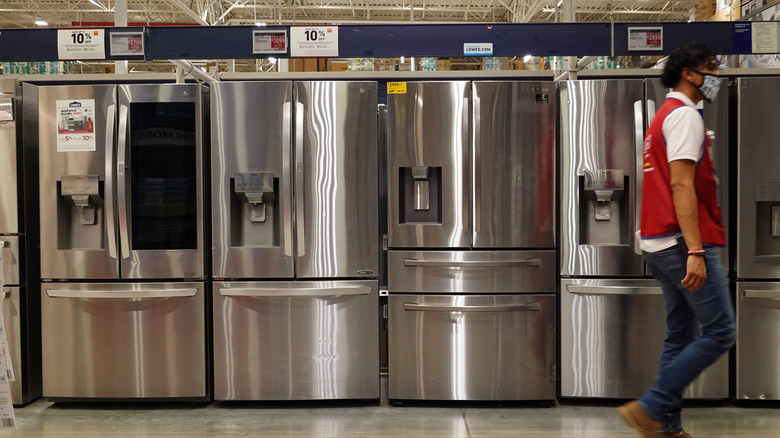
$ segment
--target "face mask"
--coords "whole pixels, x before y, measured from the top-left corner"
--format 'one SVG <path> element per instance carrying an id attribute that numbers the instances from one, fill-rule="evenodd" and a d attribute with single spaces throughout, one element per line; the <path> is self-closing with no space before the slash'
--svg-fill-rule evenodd
<path id="1" fill-rule="evenodd" d="M 697 88 L 708 102 L 712 102 L 716 97 L 718 93 L 720 85 L 720 80 L 716 75 L 705 74 L 696 72 L 703 75 L 703 83 Z"/>

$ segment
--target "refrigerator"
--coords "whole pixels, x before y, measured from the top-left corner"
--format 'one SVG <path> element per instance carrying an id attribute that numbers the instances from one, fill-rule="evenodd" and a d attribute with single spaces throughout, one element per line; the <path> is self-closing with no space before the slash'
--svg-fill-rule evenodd
<path id="1" fill-rule="evenodd" d="M 735 400 L 780 400 L 780 350 L 775 337 L 780 331 L 780 182 L 776 127 L 771 122 L 776 106 L 773 100 L 780 78 L 737 78 L 735 86 L 737 125 L 737 198 L 736 302 L 737 316 L 736 387 Z"/>
<path id="2" fill-rule="evenodd" d="M 377 83 L 361 81 L 246 82 L 220 82 L 211 86 L 213 270 L 214 282 L 214 396 L 216 400 L 296 400 L 375 399 L 380 398 L 378 305 L 379 273 L 377 123 Z"/>
<path id="3" fill-rule="evenodd" d="M 81 400 L 208 400 L 206 266 L 204 155 L 204 90 L 197 84 L 119 84 L 46 86 L 24 85 L 25 106 L 36 109 L 25 120 L 25 140 L 39 151 L 39 185 L 43 395 L 54 401 Z"/>
<path id="4" fill-rule="evenodd" d="M 649 275 L 634 235 L 639 226 L 643 173 L 641 157 L 645 130 L 669 90 L 662 87 L 658 79 L 564 81 L 559 84 L 561 145 L 560 176 L 560 219 L 561 363 L 560 396 L 583 398 L 636 398 L 654 384 L 666 329 L 666 312 L 660 285 Z M 718 134 L 711 134 L 717 173 L 721 179 L 719 194 L 724 214 L 728 209 L 727 159 L 728 155 L 728 88 L 725 84 L 716 100 L 703 108 L 706 126 Z M 728 355 L 725 355 L 689 386 L 683 394 L 689 398 L 720 399 L 729 396 Z M 722 250 L 721 254 L 726 268 L 728 261 L 727 252 Z M 692 327 L 692 336 L 699 330 Z"/>
<path id="5" fill-rule="evenodd" d="M 555 195 L 556 113 L 555 88 L 553 82 L 444 81 L 398 83 L 388 97 L 387 160 L 388 184 L 389 398 L 396 403 L 405 400 L 550 400 L 555 398 L 556 366 L 556 316 Z"/>
<path id="6" fill-rule="evenodd" d="M 10 357 L 6 359 L 11 363 L 14 380 L 9 380 L 13 405 L 24 405 L 40 397 L 41 393 L 40 346 L 40 315 L 38 294 L 37 253 L 37 238 L 34 234 L 35 216 L 25 214 L 25 201 L 31 194 L 26 193 L 24 180 L 27 174 L 24 169 L 24 156 L 21 146 L 19 118 L 22 114 L 19 84 L 15 79 L 0 79 L 0 250 L 3 254 L 2 261 L 3 278 L 1 304 Z"/>

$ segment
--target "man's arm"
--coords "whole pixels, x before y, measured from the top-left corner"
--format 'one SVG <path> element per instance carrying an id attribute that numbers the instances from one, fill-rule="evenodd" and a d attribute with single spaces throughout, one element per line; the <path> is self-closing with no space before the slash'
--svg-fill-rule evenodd
<path id="1" fill-rule="evenodd" d="M 689 250 L 698 250 L 703 249 L 699 227 L 697 197 L 694 184 L 695 170 L 695 162 L 685 159 L 669 162 L 671 186 L 676 217 L 687 246 Z M 695 291 L 702 287 L 706 279 L 706 270 L 703 256 L 689 256 L 686 261 L 687 273 L 681 284 L 690 291 Z"/>

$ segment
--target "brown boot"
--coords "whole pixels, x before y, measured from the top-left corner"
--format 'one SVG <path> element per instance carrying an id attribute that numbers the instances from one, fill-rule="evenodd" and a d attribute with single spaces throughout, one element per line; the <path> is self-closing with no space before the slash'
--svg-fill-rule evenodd
<path id="1" fill-rule="evenodd" d="M 645 412 L 637 401 L 632 401 L 619 407 L 618 412 L 627 425 L 638 431 L 642 438 L 659 437 L 665 436 L 662 425 L 657 421 L 652 418 Z"/>

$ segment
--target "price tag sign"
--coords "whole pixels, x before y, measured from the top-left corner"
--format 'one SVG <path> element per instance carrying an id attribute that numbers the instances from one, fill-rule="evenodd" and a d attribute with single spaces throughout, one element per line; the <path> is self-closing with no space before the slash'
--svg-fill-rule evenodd
<path id="1" fill-rule="evenodd" d="M 387 82 L 387 94 L 407 94 L 407 82 Z"/>
<path id="2" fill-rule="evenodd" d="M 253 50 L 253 54 L 286 54 L 288 46 L 287 32 L 284 30 L 270 30 L 266 31 L 253 31 L 253 40 L 252 44 Z"/>
<path id="3" fill-rule="evenodd" d="M 112 56 L 144 56 L 144 36 L 143 32 L 114 32 L 110 34 L 110 52 Z"/>
<path id="4" fill-rule="evenodd" d="M 290 29 L 290 56 L 295 57 L 338 57 L 338 26 L 292 26 Z"/>
<path id="5" fill-rule="evenodd" d="M 60 29 L 58 32 L 57 42 L 58 46 L 58 56 L 60 60 L 99 59 L 105 59 L 106 57 L 104 29 Z"/>
<path id="6" fill-rule="evenodd" d="M 628 27 L 628 51 L 663 51 L 663 27 Z"/>

